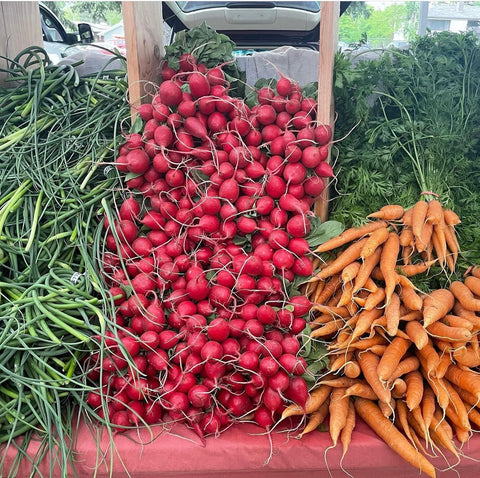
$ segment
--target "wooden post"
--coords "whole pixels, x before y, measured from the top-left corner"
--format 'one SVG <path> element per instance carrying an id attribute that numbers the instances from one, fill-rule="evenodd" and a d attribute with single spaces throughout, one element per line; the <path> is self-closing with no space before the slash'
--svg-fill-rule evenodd
<path id="1" fill-rule="evenodd" d="M 333 135 L 334 106 L 333 89 L 333 81 L 334 59 L 338 46 L 338 27 L 340 11 L 340 1 L 321 1 L 320 27 L 319 50 L 318 100 L 317 120 L 319 124 L 327 124 L 331 126 Z M 315 214 L 320 217 L 323 222 L 328 218 L 328 210 L 329 192 L 327 187 L 315 205 Z M 330 161 L 330 149 L 327 161 Z"/>
<path id="2" fill-rule="evenodd" d="M 27 1 L 19 2 L 5 2 L 0 2 L 0 55 L 12 59 L 21 51 L 25 48 L 32 46 L 38 46 L 43 47 L 43 40 L 41 26 L 40 14 L 38 2 L 31 2 Z M 4 68 L 7 66 L 4 59 L 0 57 L 0 67 Z M 2 82 L 4 74 L 0 72 L 0 83 Z"/>
<path id="3" fill-rule="evenodd" d="M 164 57 L 162 5 L 160 1 L 123 1 L 122 7 L 127 56 L 127 69 L 129 84 L 129 96 L 133 116 L 135 112 L 135 107 L 151 99 L 145 96 L 147 92 L 153 93 L 153 88 L 146 83 L 151 82 L 157 86 L 160 82 L 160 60 Z"/>

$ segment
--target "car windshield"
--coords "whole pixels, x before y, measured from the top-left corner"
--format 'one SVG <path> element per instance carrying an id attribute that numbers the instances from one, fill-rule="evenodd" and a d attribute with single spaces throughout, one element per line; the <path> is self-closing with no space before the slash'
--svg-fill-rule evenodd
<path id="1" fill-rule="evenodd" d="M 320 2 L 314 1 L 254 1 L 250 2 L 238 1 L 178 1 L 177 4 L 182 11 L 187 13 L 212 8 L 228 7 L 233 8 L 251 7 L 266 8 L 282 7 L 303 10 L 316 13 L 320 11 Z"/>

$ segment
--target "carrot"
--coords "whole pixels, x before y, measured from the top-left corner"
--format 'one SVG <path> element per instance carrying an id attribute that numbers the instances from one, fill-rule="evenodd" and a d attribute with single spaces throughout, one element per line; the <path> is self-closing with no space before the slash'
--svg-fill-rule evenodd
<path id="1" fill-rule="evenodd" d="M 423 383 L 423 376 L 418 370 L 414 370 L 405 375 L 404 379 L 407 387 L 406 394 L 406 404 L 409 410 L 419 407 L 423 397 L 423 391 L 424 387 Z"/>
<path id="2" fill-rule="evenodd" d="M 387 240 L 383 246 L 380 261 L 380 269 L 383 275 L 385 283 L 385 294 L 386 304 L 388 305 L 396 285 L 396 279 L 395 268 L 398 257 L 400 245 L 399 244 L 399 236 L 394 232 L 390 232 Z"/>
<path id="3" fill-rule="evenodd" d="M 387 345 L 383 345 L 377 344 L 369 347 L 368 350 L 380 357 L 382 356 L 386 349 Z M 377 336 L 380 337 L 382 336 Z"/>
<path id="4" fill-rule="evenodd" d="M 404 214 L 402 218 L 402 223 L 405 229 L 406 226 L 407 227 L 411 228 L 412 224 L 412 222 L 413 208 L 411 207 L 404 211 Z"/>
<path id="5" fill-rule="evenodd" d="M 373 401 L 361 398 L 357 398 L 354 403 L 356 412 L 372 429 L 379 437 L 383 439 L 388 446 L 397 453 L 405 460 L 429 476 L 435 478 L 435 470 L 432 464 L 412 446 L 406 437 L 386 418 L 385 418 L 377 405 Z"/>
<path id="6" fill-rule="evenodd" d="M 309 322 L 310 327 L 313 329 L 317 328 L 321 325 L 328 323 L 333 320 L 333 316 L 329 314 L 321 314 Z"/>
<path id="7" fill-rule="evenodd" d="M 395 336 L 397 332 L 399 324 L 400 318 L 400 299 L 399 295 L 394 292 L 392 295 L 390 303 L 385 307 L 386 327 L 387 333 L 391 336 Z"/>
<path id="8" fill-rule="evenodd" d="M 358 315 L 358 319 L 355 327 L 348 341 L 349 344 L 355 341 L 361 337 L 365 332 L 369 331 L 373 321 L 382 315 L 382 310 L 378 309 L 368 310 L 366 309 Z"/>
<path id="9" fill-rule="evenodd" d="M 407 388 L 407 384 L 406 383 L 403 379 L 399 378 L 398 378 L 393 381 L 393 382 L 391 386 L 392 393 L 392 397 L 397 399 L 405 396 Z"/>
<path id="10" fill-rule="evenodd" d="M 450 285 L 450 290 L 463 307 L 468 310 L 475 311 L 480 311 L 480 299 L 476 299 L 471 291 L 463 282 L 459 281 L 453 281 Z"/>
<path id="11" fill-rule="evenodd" d="M 445 378 L 454 384 L 463 389 L 471 393 L 480 401 L 480 375 L 472 371 L 468 370 L 463 370 L 459 367 L 452 363 L 445 374 Z"/>
<path id="12" fill-rule="evenodd" d="M 377 373 L 380 380 L 384 382 L 389 380 L 404 355 L 410 346 L 412 342 L 408 340 L 399 337 L 395 337 L 387 347 L 382 357 L 379 362 L 377 369 Z"/>
<path id="13" fill-rule="evenodd" d="M 378 287 L 376 291 L 371 293 L 367 298 L 364 305 L 364 309 L 368 311 L 374 310 L 385 298 L 386 296 L 385 289 L 381 287 Z"/>
<path id="14" fill-rule="evenodd" d="M 438 261 L 443 268 L 447 260 L 447 248 L 444 227 L 443 223 L 442 225 L 433 225 L 432 243 L 437 256 Z"/>
<path id="15" fill-rule="evenodd" d="M 472 433 L 468 431 L 463 429 L 455 423 L 451 422 L 454 429 L 457 440 L 459 441 L 462 446 L 469 441 L 471 434 Z"/>
<path id="16" fill-rule="evenodd" d="M 348 401 L 348 409 L 345 424 L 341 432 L 340 438 L 342 445 L 342 454 L 341 460 L 342 462 L 348 450 L 349 446 L 351 442 L 353 430 L 355 428 L 356 420 L 356 414 L 354 405 L 352 401 Z"/>
<path id="17" fill-rule="evenodd" d="M 339 307 L 335 306 L 327 305 L 323 305 L 318 303 L 314 303 L 311 308 L 312 311 L 317 311 L 323 314 L 328 314 L 334 317 L 340 317 L 338 318 L 348 317 L 349 315 L 348 309 L 344 306 Z"/>
<path id="18" fill-rule="evenodd" d="M 360 376 L 361 370 L 359 365 L 357 361 L 353 360 L 352 360 L 348 362 L 347 362 L 344 369 L 344 374 L 345 372 L 346 377 L 352 378 L 356 378 Z"/>
<path id="19" fill-rule="evenodd" d="M 403 430 L 405 435 L 410 441 L 414 446 L 414 440 L 411 434 L 410 428 L 408 422 L 408 412 L 407 408 L 405 404 L 402 400 L 397 400 L 396 408 L 398 420 Z"/>
<path id="20" fill-rule="evenodd" d="M 428 431 L 432 422 L 436 407 L 436 399 L 435 394 L 432 388 L 427 384 L 424 389 L 421 406 L 422 415 L 425 428 L 425 432 L 428 437 Z"/>
<path id="21" fill-rule="evenodd" d="M 472 276 L 467 276 L 464 280 L 464 284 L 468 287 L 473 294 L 477 296 L 480 296 L 480 278 L 474 277 L 476 276 L 470 275 Z"/>
<path id="22" fill-rule="evenodd" d="M 423 305 L 423 314 L 424 326 L 427 327 L 436 321 L 441 319 L 450 312 L 454 304 L 454 295 L 449 289 L 436 289 L 425 297 Z"/>
<path id="23" fill-rule="evenodd" d="M 471 332 L 474 328 L 474 324 L 469 320 L 465 318 L 458 316 L 454 314 L 447 314 L 443 320 L 442 318 L 442 322 L 447 325 L 453 327 L 457 327 L 464 328 L 470 331 Z"/>
<path id="24" fill-rule="evenodd" d="M 410 287 L 401 287 L 399 292 L 399 296 L 402 302 L 409 310 L 413 311 L 417 311 L 421 310 L 423 305 L 423 301 L 419 294 L 415 292 L 414 288 Z"/>
<path id="25" fill-rule="evenodd" d="M 480 328 L 480 317 L 473 311 L 467 309 L 462 305 L 461 305 L 459 301 L 456 301 L 453 308 L 453 313 L 457 315 L 462 318 L 469 320 L 478 331 Z"/>
<path id="26" fill-rule="evenodd" d="M 372 255 L 378 247 L 385 243 L 388 238 L 389 231 L 386 226 L 385 228 L 380 228 L 372 232 L 369 236 L 361 252 L 360 256 L 363 260 Z"/>
<path id="27" fill-rule="evenodd" d="M 377 369 L 380 359 L 374 354 L 368 351 L 363 352 L 358 354 L 358 361 L 366 381 L 372 388 L 380 400 L 386 403 L 389 403 L 391 399 L 391 391 L 385 387 L 378 376 Z"/>
<path id="28" fill-rule="evenodd" d="M 436 370 L 435 374 L 437 378 L 443 378 L 446 372 L 446 371 L 452 362 L 452 359 L 449 353 L 443 353 L 440 358 L 440 362 L 437 367 Z"/>
<path id="29" fill-rule="evenodd" d="M 355 384 L 360 380 L 356 378 L 351 378 L 343 376 L 338 377 L 334 378 L 329 378 L 319 381 L 319 385 L 323 385 L 328 386 L 332 388 L 344 388 L 349 387 Z"/>
<path id="30" fill-rule="evenodd" d="M 345 306 L 351 302 L 352 302 L 353 298 L 353 284 L 352 282 L 348 282 L 344 284 L 342 294 L 337 304 L 338 307 Z"/>
<path id="31" fill-rule="evenodd" d="M 402 247 L 408 247 L 413 246 L 414 242 L 414 240 L 413 231 L 411 227 L 404 227 L 400 233 L 399 238 L 399 242 Z"/>
<path id="32" fill-rule="evenodd" d="M 431 266 L 435 264 L 436 260 L 431 260 L 433 261 L 421 262 L 413 264 L 404 265 L 400 265 L 396 267 L 397 272 L 408 277 L 414 276 L 418 274 L 421 274 L 429 270 Z"/>
<path id="33" fill-rule="evenodd" d="M 341 349 L 346 348 L 363 351 L 363 350 L 367 350 L 374 346 L 381 345 L 385 345 L 387 342 L 384 337 L 377 334 L 374 337 L 370 338 L 361 339 L 353 342 L 349 341 L 344 342 L 340 343 L 334 343 L 327 345 L 328 349 L 332 348 L 333 349 L 337 348 Z"/>
<path id="34" fill-rule="evenodd" d="M 350 282 L 352 282 L 355 278 L 362 264 L 359 261 L 355 261 L 345 267 L 341 273 L 341 277 L 342 281 L 344 284 Z"/>
<path id="35" fill-rule="evenodd" d="M 458 458 L 458 452 L 453 441 L 453 431 L 450 426 L 444 418 L 442 413 L 438 408 L 434 413 L 430 427 L 430 434 L 435 443 L 444 447 L 448 450 Z"/>
<path id="36" fill-rule="evenodd" d="M 358 382 L 345 389 L 345 396 L 353 396 L 360 397 L 373 400 L 379 400 L 376 394 L 373 390 L 368 384 L 363 381 L 358 381 Z"/>
<path id="37" fill-rule="evenodd" d="M 445 209 L 444 211 L 444 215 L 445 223 L 450 226 L 454 226 L 459 224 L 462 222 L 461 221 L 457 214 L 453 211 L 449 209 Z"/>
<path id="38" fill-rule="evenodd" d="M 406 323 L 405 327 L 405 331 L 409 337 L 415 345 L 418 350 L 420 350 L 428 344 L 428 334 L 422 324 L 415 320 Z"/>
<path id="39" fill-rule="evenodd" d="M 315 329 L 310 332 L 310 337 L 312 338 L 325 337 L 335 333 L 344 325 L 344 321 L 341 319 L 334 319 L 319 327 Z"/>
<path id="40" fill-rule="evenodd" d="M 326 283 L 326 281 L 318 281 L 314 283 L 316 284 L 316 286 L 312 293 L 308 296 L 310 297 L 312 302 L 318 302 L 318 298 L 322 293 L 325 287 Z"/>
<path id="41" fill-rule="evenodd" d="M 401 248 L 401 253 L 400 253 L 402 261 L 404 265 L 408 265 L 411 264 L 412 258 L 412 256 L 414 252 L 414 247 L 412 246 L 405 246 Z"/>
<path id="42" fill-rule="evenodd" d="M 388 404 L 379 400 L 378 404 L 377 404 L 383 415 L 387 418 L 391 417 L 395 410 L 396 405 L 396 401 L 393 397 Z"/>
<path id="43" fill-rule="evenodd" d="M 367 214 L 367 218 L 371 218 L 382 219 L 387 221 L 391 221 L 401 219 L 404 214 L 404 209 L 402 206 L 394 204 L 388 204 L 390 205 L 383 206 L 380 210 L 368 215 Z"/>
<path id="44" fill-rule="evenodd" d="M 429 334 L 438 338 L 449 341 L 469 341 L 472 336 L 471 332 L 467 329 L 462 327 L 454 327 L 447 325 L 441 321 L 438 321 L 433 323 L 426 328 Z"/>
<path id="45" fill-rule="evenodd" d="M 473 368 L 474 367 L 480 367 L 480 352 L 478 349 L 474 349 L 470 346 L 464 346 L 454 350 L 453 357 L 458 364 Z"/>
<path id="46" fill-rule="evenodd" d="M 329 264 L 313 276 L 319 279 L 325 279 L 341 272 L 346 266 L 359 259 L 361 251 L 364 245 L 367 240 L 367 237 L 353 243 L 346 249 L 339 253 L 335 259 Z"/>
<path id="47" fill-rule="evenodd" d="M 321 385 L 310 393 L 304 408 L 296 404 L 292 404 L 285 408 L 281 416 L 282 420 L 291 416 L 306 415 L 310 414 L 319 409 L 320 407 L 330 395 L 332 388 L 325 385 Z"/>
<path id="48" fill-rule="evenodd" d="M 428 201 L 428 205 L 426 217 L 426 221 L 431 223 L 435 225 L 441 223 L 444 219 L 444 210 L 442 204 L 436 199 Z"/>
<path id="49" fill-rule="evenodd" d="M 366 223 L 365 225 L 356 228 L 352 227 L 344 231 L 339 235 L 325 242 L 317 247 L 314 252 L 318 253 L 330 251 L 337 248 L 345 245 L 350 242 L 355 241 L 360 238 L 380 228 L 387 226 L 387 223 L 383 221 L 374 221 Z"/>
<path id="50" fill-rule="evenodd" d="M 434 347 L 432 341 L 429 339 L 425 345 L 420 349 L 416 349 L 415 352 L 421 363 L 423 367 L 429 376 L 435 376 L 435 372 L 436 368 L 440 362 L 440 358 L 437 351 Z"/>
<path id="51" fill-rule="evenodd" d="M 330 399 L 329 412 L 330 417 L 329 422 L 329 430 L 334 446 L 336 446 L 340 434 L 346 423 L 350 400 L 348 397 L 344 396 L 345 388 L 334 388 L 331 393 Z"/>
<path id="52" fill-rule="evenodd" d="M 424 201 L 418 201 L 413 205 L 412 218 L 412 228 L 414 236 L 418 241 L 421 237 L 421 233 L 426 221 L 426 216 L 428 208 L 428 203 Z"/>
<path id="53" fill-rule="evenodd" d="M 468 410 L 468 415 L 470 422 L 478 427 L 480 427 L 480 412 L 473 408 L 472 408 Z"/>
<path id="54" fill-rule="evenodd" d="M 399 362 L 399 363 L 395 370 L 390 377 L 389 382 L 393 382 L 396 379 L 414 370 L 418 370 L 420 363 L 419 359 L 414 355 L 410 355 Z"/>
<path id="55" fill-rule="evenodd" d="M 457 261 L 460 251 L 460 247 L 456 235 L 455 231 L 453 226 L 449 226 L 447 225 L 444 230 L 445 234 L 445 238 L 448 248 L 451 253 L 453 259 L 454 265 Z"/>
<path id="56" fill-rule="evenodd" d="M 480 278 L 480 266 L 473 266 L 470 271 L 471 274 L 475 277 Z"/>
<path id="57" fill-rule="evenodd" d="M 323 423 L 328 413 L 330 400 L 328 397 L 317 410 L 313 412 L 309 415 L 309 419 L 307 423 L 302 431 L 296 438 L 302 438 L 302 436 L 315 430 Z"/>
<path id="58" fill-rule="evenodd" d="M 330 357 L 331 361 L 329 364 L 329 370 L 333 372 L 335 372 L 343 368 L 344 368 L 345 364 L 350 361 L 353 357 L 353 352 L 343 352 L 334 358 L 333 357 L 333 356 Z"/>
<path id="59" fill-rule="evenodd" d="M 450 400 L 450 404 L 453 410 L 453 413 L 458 420 L 457 424 L 465 430 L 470 431 L 471 427 L 469 422 L 467 409 L 462 399 L 458 393 L 450 383 L 445 379 L 444 384 L 447 390 Z M 453 422 L 453 420 L 450 416 L 452 412 L 448 410 L 449 406 L 445 411 L 447 415 Z"/>
<path id="60" fill-rule="evenodd" d="M 420 321 L 423 317 L 422 313 L 419 311 L 415 310 L 404 314 L 400 316 L 400 321 L 403 322 Z M 422 303 L 423 305 L 423 301 L 422 299 Z"/>

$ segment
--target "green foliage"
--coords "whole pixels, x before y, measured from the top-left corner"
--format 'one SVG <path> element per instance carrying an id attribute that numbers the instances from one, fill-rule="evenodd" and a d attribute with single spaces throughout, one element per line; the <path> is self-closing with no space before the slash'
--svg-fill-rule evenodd
<path id="1" fill-rule="evenodd" d="M 363 223 L 367 214 L 388 203 L 396 202 L 408 207 L 418 200 L 422 192 L 431 191 L 438 195 L 444 206 L 453 208 L 463 221 L 458 229 L 460 244 L 464 252 L 462 259 L 464 265 L 480 262 L 480 191 L 478 187 L 480 176 L 480 166 L 478 159 L 480 152 L 480 56 L 479 39 L 471 33 L 459 34 L 443 32 L 415 39 L 411 51 L 398 51 L 386 53 L 377 60 L 359 63 L 354 69 L 343 54 L 337 54 L 335 66 L 335 101 L 338 118 L 335 129 L 336 138 L 347 137 L 336 144 L 338 158 L 334 168 L 338 179 L 332 192 L 331 218 L 345 223 L 346 227 Z"/>
<path id="2" fill-rule="evenodd" d="M 75 22 L 82 21 L 82 22 L 115 24 L 122 20 L 121 2 L 117 1 L 102 1 L 98 2 L 88 1 L 63 2 L 51 1 L 45 2 L 45 4 L 52 10 L 62 23 L 70 29 L 75 29 Z"/>

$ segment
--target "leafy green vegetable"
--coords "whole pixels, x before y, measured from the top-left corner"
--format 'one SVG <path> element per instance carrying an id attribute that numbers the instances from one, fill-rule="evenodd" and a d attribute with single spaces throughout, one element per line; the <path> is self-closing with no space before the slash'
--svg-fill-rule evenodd
<path id="1" fill-rule="evenodd" d="M 480 261 L 480 193 L 478 188 L 480 165 L 478 161 L 480 150 L 480 40 L 472 33 L 440 32 L 418 38 L 408 51 L 395 50 L 385 53 L 376 60 L 362 61 L 353 68 L 350 59 L 341 53 L 336 56 L 334 89 L 336 109 L 339 118 L 335 126 L 336 138 L 344 138 L 335 145 L 337 184 L 332 190 L 330 217 L 344 223 L 346 227 L 363 223 L 367 214 L 388 203 L 397 203 L 410 208 L 424 193 L 432 192 L 437 195 L 444 206 L 455 210 L 463 222 L 458 228 L 460 246 L 464 250 L 458 265 L 462 268 Z"/>
<path id="2" fill-rule="evenodd" d="M 339 235 L 343 232 L 344 228 L 343 224 L 341 222 L 332 220 L 322 222 L 320 218 L 315 216 L 310 219 L 311 229 L 309 235 L 305 238 L 309 244 L 310 248 L 314 248 L 330 239 Z"/>
<path id="3" fill-rule="evenodd" d="M 204 22 L 200 25 L 190 30 L 184 30 L 177 33 L 174 42 L 170 45 L 165 47 L 165 59 L 170 67 L 178 70 L 180 57 L 186 53 L 192 53 L 195 57 L 198 63 L 203 63 L 209 68 L 215 67 L 221 65 L 227 79 L 230 83 L 230 88 L 229 92 L 232 96 L 243 97 L 245 92 L 244 86 L 246 79 L 245 72 L 238 69 L 233 52 L 235 48 L 235 44 L 228 36 L 218 33 Z"/>

